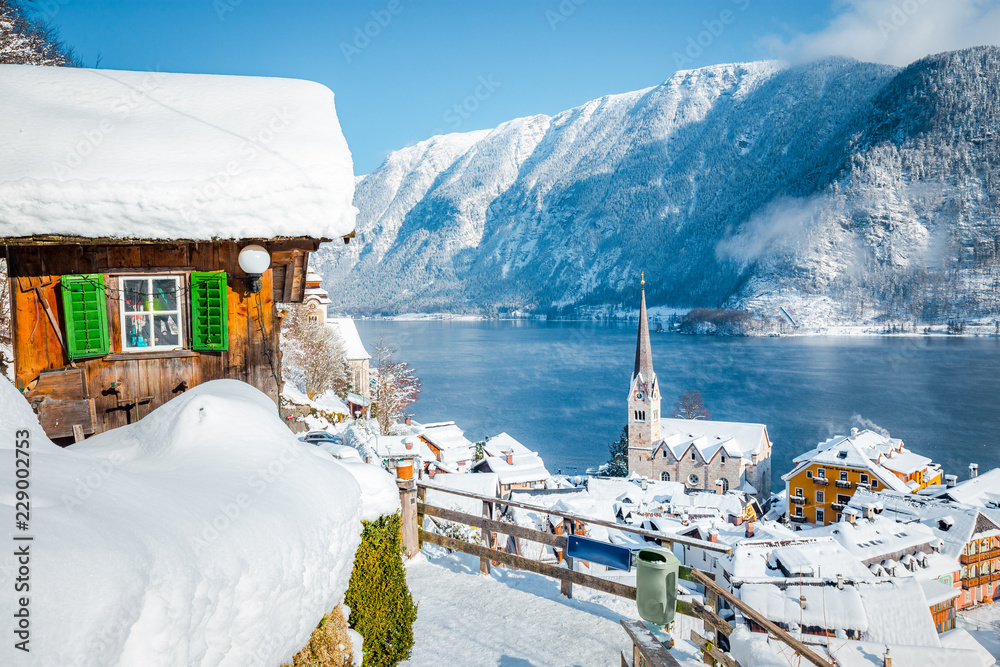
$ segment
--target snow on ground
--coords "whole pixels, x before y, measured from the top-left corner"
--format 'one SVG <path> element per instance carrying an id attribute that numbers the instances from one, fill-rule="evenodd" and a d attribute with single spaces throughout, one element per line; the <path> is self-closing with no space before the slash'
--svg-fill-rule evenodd
<path id="1" fill-rule="evenodd" d="M 11 384 L 0 382 L 0 496 L 0 535 L 10 547 L 14 535 L 30 535 L 30 654 L 15 651 L 10 633 L 0 652 L 0 664 L 87 667 L 196 665 L 218 667 L 277 666 L 303 648 L 318 620 L 340 602 L 349 582 L 363 517 L 390 506 L 383 492 L 364 497 L 350 470 L 315 455 L 316 447 L 298 442 L 279 419 L 273 402 L 257 390 L 238 381 L 218 380 L 195 387 L 131 425 L 104 433 L 62 450 L 47 440 L 28 404 Z M 31 513 L 28 531 L 15 531 L 15 432 L 29 431 Z M 12 592 L 0 598 L 0 615 L 11 620 L 15 611 L 13 558 L 0 559 L 0 589 Z"/>
<path id="2" fill-rule="evenodd" d="M 441 665 L 461 665 L 465 667 L 591 667 L 620 664 L 620 652 L 631 655 L 631 641 L 619 622 L 623 618 L 638 618 L 635 602 L 575 585 L 572 599 L 561 596 L 558 581 L 537 574 L 494 567 L 490 576 L 480 575 L 478 558 L 459 553 L 447 554 L 444 549 L 424 544 L 424 552 L 407 563 L 407 583 L 419 607 L 414 632 L 416 642 L 410 660 L 403 665 L 434 667 Z M 675 650 L 675 655 L 685 666 L 702 664 Z"/>

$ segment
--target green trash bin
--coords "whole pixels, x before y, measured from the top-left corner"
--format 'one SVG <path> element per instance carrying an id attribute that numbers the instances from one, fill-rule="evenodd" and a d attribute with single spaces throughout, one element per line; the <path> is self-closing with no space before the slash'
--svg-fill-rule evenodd
<path id="1" fill-rule="evenodd" d="M 642 549 L 637 553 L 636 566 L 636 590 L 638 611 L 643 620 L 659 625 L 665 626 L 673 621 L 677 602 L 677 591 L 680 562 L 669 549 L 651 547 Z"/>

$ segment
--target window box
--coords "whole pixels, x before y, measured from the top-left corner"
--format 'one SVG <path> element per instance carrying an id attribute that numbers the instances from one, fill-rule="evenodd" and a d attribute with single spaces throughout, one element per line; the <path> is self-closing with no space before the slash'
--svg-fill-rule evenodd
<path id="1" fill-rule="evenodd" d="M 813 480 L 814 484 L 824 486 L 828 486 L 829 482 L 828 478 L 822 477 L 814 477 Z"/>
<path id="2" fill-rule="evenodd" d="M 851 482 L 847 480 L 836 480 L 835 483 L 836 487 L 841 488 L 850 489 L 852 486 Z"/>

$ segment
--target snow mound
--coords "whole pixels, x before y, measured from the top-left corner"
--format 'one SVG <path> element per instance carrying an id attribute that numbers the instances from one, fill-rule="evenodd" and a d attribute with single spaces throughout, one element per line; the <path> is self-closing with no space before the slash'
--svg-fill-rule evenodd
<path id="1" fill-rule="evenodd" d="M 45 234 L 106 238 L 197 240 L 290 237 L 336 238 L 351 233 L 355 225 L 353 162 L 336 115 L 333 92 L 318 83 L 289 79 L 0 65 L 0 239 Z"/>
<path id="2" fill-rule="evenodd" d="M 334 461 L 320 461 L 282 425 L 270 400 L 241 381 L 218 380 L 195 387 L 134 424 L 102 434 L 64 450 L 55 446 L 44 435 L 27 403 L 9 383 L 0 382 L 0 450 L 12 450 L 16 431 L 28 429 L 31 455 L 31 528 L 17 536 L 31 535 L 31 653 L 21 655 L 7 642 L 3 655 L 18 654 L 19 664 L 92 666 L 139 665 L 273 666 L 288 661 L 305 644 L 319 619 L 341 601 L 348 585 L 361 532 L 362 493 L 354 476 Z M 15 455 L 0 451 L 0 515 L 8 545 L 13 544 Z M 14 591 L 14 570 L 0 570 L 0 588 Z M 0 601 L 0 613 L 12 619 L 14 595 Z"/>

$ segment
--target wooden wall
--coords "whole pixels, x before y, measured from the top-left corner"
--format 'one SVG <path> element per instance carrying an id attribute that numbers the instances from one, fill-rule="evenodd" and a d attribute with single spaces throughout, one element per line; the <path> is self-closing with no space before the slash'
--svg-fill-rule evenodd
<path id="1" fill-rule="evenodd" d="M 96 418 L 95 433 L 127 424 L 187 389 L 212 379 L 229 378 L 245 381 L 263 391 L 277 403 L 278 386 L 273 373 L 280 373 L 275 294 L 302 297 L 307 253 L 318 245 L 304 240 L 296 247 L 295 242 L 265 243 L 281 273 L 281 283 L 275 286 L 271 269 L 262 276 L 263 289 L 256 295 L 248 293 L 245 275 L 238 265 L 239 244 L 232 242 L 118 245 L 57 245 L 9 247 L 16 385 L 21 389 L 30 388 L 42 371 L 64 368 L 71 365 L 39 297 L 47 303 L 65 336 L 59 279 L 64 274 L 105 273 L 111 353 L 105 357 L 77 360 L 76 365 L 83 370 L 87 397 L 94 400 Z M 228 275 L 228 351 L 213 352 L 182 350 L 122 354 L 116 278 L 109 273 L 175 268 L 179 271 L 225 271 Z M 190 323 L 190 303 L 184 327 Z"/>

